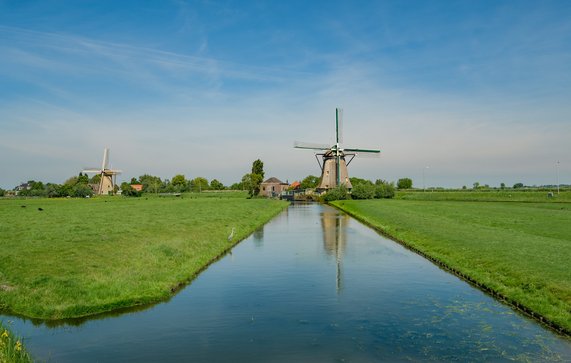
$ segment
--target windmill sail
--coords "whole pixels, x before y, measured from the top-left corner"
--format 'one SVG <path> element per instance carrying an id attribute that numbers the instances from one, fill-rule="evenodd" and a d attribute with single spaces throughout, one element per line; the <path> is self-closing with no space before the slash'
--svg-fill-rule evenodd
<path id="1" fill-rule="evenodd" d="M 374 149 L 348 148 L 342 148 L 340 144 L 343 142 L 343 110 L 336 107 L 335 130 L 335 144 L 331 146 L 323 144 L 295 142 L 293 148 L 318 150 L 323 152 L 315 155 L 323 157 L 323 162 L 320 166 L 322 172 L 320 181 L 317 190 L 327 190 L 344 184 L 348 189 L 352 188 L 347 169 L 347 166 L 355 156 L 376 157 L 380 155 L 380 150 Z M 345 159 L 346 155 L 351 157 L 348 162 Z"/>

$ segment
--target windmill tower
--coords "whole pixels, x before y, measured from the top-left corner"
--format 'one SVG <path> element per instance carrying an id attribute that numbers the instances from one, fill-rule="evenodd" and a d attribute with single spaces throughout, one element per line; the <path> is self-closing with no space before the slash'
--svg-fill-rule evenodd
<path id="1" fill-rule="evenodd" d="M 101 169 L 91 168 L 83 170 L 83 172 L 88 173 L 94 173 L 100 175 L 100 180 L 98 188 L 96 192 L 97 195 L 107 195 L 114 192 L 114 189 L 116 176 L 122 172 L 121 170 L 113 170 L 108 168 L 109 154 L 109 149 L 105 147 Z"/>
<path id="2" fill-rule="evenodd" d="M 322 144 L 295 142 L 294 148 L 309 149 L 319 151 L 315 155 L 318 163 L 321 169 L 321 178 L 316 190 L 326 190 L 334 188 L 340 185 L 345 185 L 348 189 L 352 188 L 347 169 L 347 167 L 356 155 L 378 156 L 381 150 L 368 149 L 346 148 L 341 148 L 342 138 L 342 109 L 336 108 L 336 141 L 334 145 L 330 146 L 326 144 Z M 323 158 L 321 163 L 319 157 Z M 349 158 L 348 162 L 345 158 Z"/>

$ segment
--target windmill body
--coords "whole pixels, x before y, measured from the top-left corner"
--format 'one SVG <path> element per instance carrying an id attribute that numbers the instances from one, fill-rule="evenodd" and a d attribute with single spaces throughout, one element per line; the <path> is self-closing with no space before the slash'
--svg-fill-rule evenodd
<path id="1" fill-rule="evenodd" d="M 105 147 L 101 169 L 93 168 L 83 170 L 83 172 L 88 173 L 94 173 L 100 175 L 100 181 L 96 191 L 96 195 L 108 195 L 114 193 L 116 175 L 120 174 L 123 171 L 119 170 L 108 169 L 109 153 L 109 149 Z"/>
<path id="2" fill-rule="evenodd" d="M 329 189 L 335 188 L 340 185 L 344 185 L 348 189 L 352 188 L 347 168 L 355 156 L 360 155 L 378 156 L 381 150 L 371 149 L 341 148 L 340 144 L 342 141 L 341 129 L 342 121 L 342 109 L 336 109 L 336 143 L 332 146 L 324 144 L 320 144 L 296 142 L 294 145 L 295 148 L 308 149 L 316 151 L 316 157 L 321 169 L 321 177 L 317 189 L 319 191 L 325 191 Z M 321 157 L 322 163 L 318 158 Z"/>

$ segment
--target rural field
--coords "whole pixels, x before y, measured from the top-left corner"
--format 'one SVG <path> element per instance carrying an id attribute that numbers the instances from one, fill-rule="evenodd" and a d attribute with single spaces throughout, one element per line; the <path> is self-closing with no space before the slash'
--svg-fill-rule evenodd
<path id="1" fill-rule="evenodd" d="M 358 200 L 337 201 L 332 204 L 388 235 L 458 271 L 487 289 L 494 291 L 542 316 L 567 331 L 571 332 L 571 271 L 569 263 L 571 259 L 571 203 L 521 202 L 506 201 L 502 196 L 478 193 L 470 193 L 467 197 L 476 200 L 480 198 L 487 201 L 465 201 L 466 193 L 416 193 L 400 193 L 397 200 Z M 525 192 L 525 196 L 515 194 L 513 199 L 540 198 Z M 568 201 L 570 192 L 561 195 Z"/>
<path id="2" fill-rule="evenodd" d="M 245 193 L 222 193 L 186 194 L 179 198 L 151 196 L 136 198 L 103 197 L 90 199 L 0 199 L 0 311 L 34 318 L 53 319 L 80 317 L 164 300 L 195 276 L 212 261 L 265 223 L 287 206 L 285 202 L 261 199 L 246 199 Z"/>

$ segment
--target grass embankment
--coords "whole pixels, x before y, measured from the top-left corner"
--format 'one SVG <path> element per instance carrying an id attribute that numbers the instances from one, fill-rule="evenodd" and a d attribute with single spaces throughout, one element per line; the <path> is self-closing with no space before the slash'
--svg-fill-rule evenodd
<path id="1" fill-rule="evenodd" d="M 25 363 L 32 362 L 32 359 L 23 346 L 20 338 L 13 335 L 7 328 L 2 325 L 2 322 L 0 322 L 0 363 Z"/>
<path id="2" fill-rule="evenodd" d="M 159 301 L 169 297 L 175 291 L 236 243 L 260 227 L 287 206 L 286 202 L 258 199 L 235 198 L 236 194 L 220 194 L 213 197 L 190 198 L 190 196 L 161 198 L 157 197 L 139 198 L 106 197 L 89 199 L 52 199 L 0 200 L 0 311 L 36 318 L 57 319 L 85 316 Z M 235 231 L 232 241 L 227 240 L 233 227 Z"/>
<path id="3" fill-rule="evenodd" d="M 411 200 L 453 201 L 501 201 L 524 202 L 547 202 L 551 203 L 566 202 L 571 202 L 571 191 L 566 190 L 562 191 L 558 194 L 554 191 L 520 190 L 505 190 L 492 189 L 488 190 L 429 190 L 425 191 L 419 190 L 399 190 L 396 194 L 396 199 Z M 553 193 L 552 197 L 548 196 L 549 192 Z"/>
<path id="4" fill-rule="evenodd" d="M 337 201 L 332 204 L 401 242 L 479 286 L 540 319 L 547 319 L 548 324 L 569 335 L 571 330 L 571 203 L 538 203 L 441 201 L 379 200 L 360 201 Z"/>

